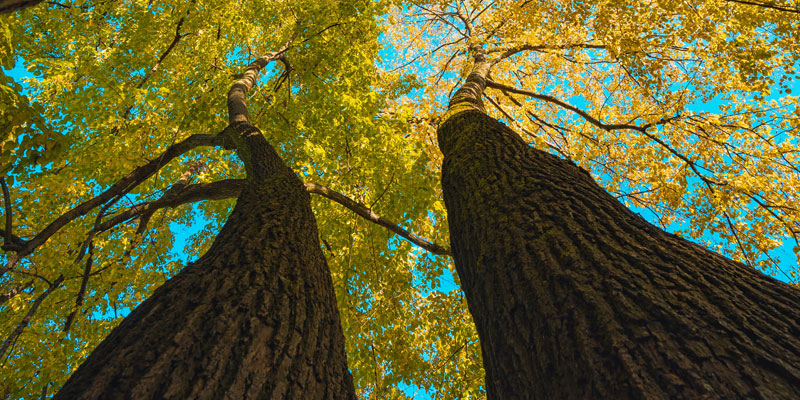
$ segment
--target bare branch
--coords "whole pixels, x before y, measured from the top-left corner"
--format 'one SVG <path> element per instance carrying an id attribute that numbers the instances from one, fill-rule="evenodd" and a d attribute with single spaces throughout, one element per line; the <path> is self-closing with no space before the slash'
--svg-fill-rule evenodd
<path id="1" fill-rule="evenodd" d="M 470 22 L 474 24 L 475 21 L 486 11 L 493 6 L 496 2 L 496 0 L 493 0 L 470 19 Z"/>
<path id="2" fill-rule="evenodd" d="M 462 36 L 468 38 L 471 36 L 471 25 L 465 25 L 466 31 L 463 31 L 445 17 L 446 16 L 459 16 L 464 22 L 466 20 L 459 15 L 459 13 L 451 13 L 439 11 L 432 10 L 419 4 L 413 4 L 417 7 L 423 10 L 436 19 L 440 21 L 444 24 L 454 29 Z"/>
<path id="3" fill-rule="evenodd" d="M 97 232 L 106 231 L 119 224 L 141 215 L 154 212 L 158 209 L 168 207 L 175 207 L 187 203 L 205 200 L 219 200 L 237 197 L 246 183 L 246 179 L 231 179 L 215 182 L 189 185 L 172 196 L 166 195 L 156 201 L 138 204 L 106 221 L 98 226 Z M 412 243 L 425 249 L 435 254 L 444 255 L 451 255 L 450 251 L 443 247 L 429 242 L 413 234 L 393 223 L 379 216 L 366 206 L 351 199 L 325 186 L 313 183 L 305 183 L 306 190 L 310 193 L 321 195 L 346 207 L 366 219 L 390 230 L 403 237 Z"/>
<path id="4" fill-rule="evenodd" d="M 656 122 L 641 126 L 629 124 L 606 124 L 593 117 L 584 111 L 578 108 L 560 100 L 552 96 L 537 93 L 526 90 L 516 88 L 495 82 L 491 80 L 486 80 L 486 86 L 488 87 L 505 91 L 524 95 L 554 104 L 573 112 L 592 124 L 604 130 L 625 129 L 635 130 L 646 134 L 647 129 L 653 126 L 666 124 L 678 118 L 677 116 L 660 120 Z"/>
<path id="5" fill-rule="evenodd" d="M 505 110 L 499 103 L 489 96 L 485 96 L 493 106 L 505 116 L 508 120 L 509 124 L 514 124 L 524 133 L 531 137 L 535 137 L 534 133 L 529 131 L 520 125 L 515 123 L 515 119 L 509 114 Z M 556 146 L 549 143 L 545 140 L 545 144 L 564 158 L 568 160 L 572 161 L 572 157 L 566 153 Z M 541 125 L 537 124 L 540 129 L 544 130 Z"/>
<path id="6" fill-rule="evenodd" d="M 438 46 L 432 50 L 428 52 L 420 54 L 403 64 L 388 71 L 393 72 L 402 69 L 415 62 L 419 59 L 425 57 L 432 56 L 441 49 L 448 46 L 453 45 L 465 40 L 465 37 L 461 37 L 451 42 L 444 43 Z M 441 75 L 441 73 L 437 75 Z"/>

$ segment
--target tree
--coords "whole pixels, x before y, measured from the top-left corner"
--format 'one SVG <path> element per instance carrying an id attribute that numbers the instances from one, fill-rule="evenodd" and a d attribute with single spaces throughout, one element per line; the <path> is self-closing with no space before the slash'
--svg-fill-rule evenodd
<path id="1" fill-rule="evenodd" d="M 507 23 L 512 4 L 496 6 L 492 3 L 484 8 L 453 5 L 438 9 L 418 3 L 419 9 L 457 30 L 465 44 L 465 64 L 469 73 L 452 96 L 436 131 L 442 155 L 442 184 L 455 263 L 481 341 L 488 398 L 793 398 L 800 395 L 800 292 L 757 271 L 654 227 L 599 187 L 583 168 L 534 148 L 505 125 L 486 115 L 483 99 L 486 86 L 510 93 L 527 95 L 571 111 L 603 131 L 632 130 L 666 148 L 710 194 L 736 185 L 722 180 L 702 148 L 685 155 L 672 146 L 679 137 L 668 135 L 662 140 L 651 128 L 670 126 L 687 117 L 684 99 L 644 116 L 624 116 L 638 108 L 615 105 L 610 117 L 628 122 L 600 122 L 599 111 L 588 113 L 556 98 L 494 81 L 492 75 L 504 74 L 498 65 L 506 58 L 526 50 L 547 51 L 578 64 L 583 58 L 568 51 L 604 50 L 596 59 L 634 69 L 629 79 L 657 83 L 663 67 L 650 65 L 613 48 L 608 36 L 573 40 L 562 32 L 551 42 L 532 34 L 517 42 L 496 33 Z M 568 6 L 548 14 L 542 4 L 533 12 L 554 16 L 568 34 L 571 21 L 585 28 L 592 18 L 616 20 L 626 10 Z M 794 214 L 778 216 L 772 206 L 787 199 L 771 198 L 765 181 L 734 192 L 770 212 L 780 222 Z M 506 18 L 500 25 L 479 28 L 475 24 L 481 14 L 494 7 Z M 573 132 L 522 108 L 536 121 L 555 131 Z M 657 23 L 664 8 L 651 13 L 638 9 L 634 16 Z M 518 82 L 529 83 L 530 65 L 518 61 Z M 762 116 L 754 127 L 733 124 L 732 130 L 758 131 L 766 122 Z M 770 90 L 748 81 L 756 98 L 768 96 Z M 642 42 L 628 44 L 645 55 L 665 49 L 647 49 Z M 493 98 L 486 96 L 510 122 L 516 121 Z M 712 8 L 703 17 L 718 21 L 722 14 Z M 794 166 L 787 162 L 779 167 L 786 175 Z M 780 36 L 782 27 L 779 22 L 772 35 Z M 594 141 L 595 132 L 579 133 Z M 796 126 L 781 134 L 796 135 Z M 552 64 L 547 64 L 548 74 L 556 74 Z M 768 72 L 774 65 L 756 67 Z M 536 62 L 547 63 L 547 56 L 542 56 Z M 665 13 L 667 19 L 683 15 Z"/>
<path id="2" fill-rule="evenodd" d="M 234 209 L 209 250 L 198 260 L 169 280 L 133 311 L 93 352 L 58 393 L 56 398 L 314 398 L 356 398 L 345 358 L 344 344 L 330 274 L 321 251 L 308 193 L 300 180 L 283 162 L 256 127 L 250 124 L 244 100 L 264 66 L 286 52 L 286 47 L 253 63 L 244 75 L 231 89 L 228 96 L 230 126 L 221 134 L 233 143 L 248 173 Z"/>
<path id="3" fill-rule="evenodd" d="M 800 395 L 800 327 L 797 323 L 800 292 L 759 272 L 658 229 L 624 207 L 602 189 L 579 167 L 527 146 L 523 140 L 504 125 L 478 111 L 462 111 L 449 117 L 439 128 L 440 145 L 444 153 L 442 184 L 449 217 L 455 263 L 482 343 L 487 393 L 490 398 L 588 398 L 791 398 Z"/>
<path id="4" fill-rule="evenodd" d="M 243 165 L 225 154 L 198 146 L 220 142 L 203 134 L 220 119 L 219 95 L 242 64 L 278 47 L 294 32 L 299 32 L 281 70 L 268 70 L 249 100 L 253 122 L 302 180 L 324 181 L 343 196 L 309 181 L 305 186 L 403 234 L 409 232 L 376 217 L 373 208 L 437 243 L 449 234 L 434 174 L 442 167 L 455 259 L 483 341 L 489 395 L 498 396 L 517 375 L 508 365 L 524 367 L 526 385 L 540 372 L 563 371 L 562 387 L 530 387 L 529 392 L 574 388 L 595 393 L 691 393 L 707 389 L 686 377 L 701 376 L 686 360 L 702 359 L 718 368 L 711 389 L 744 392 L 719 347 L 747 366 L 753 381 L 775 376 L 774 387 L 752 389 L 764 397 L 794 388 L 794 364 L 762 349 L 751 336 L 763 333 L 780 348 L 796 351 L 789 309 L 796 295 L 760 275 L 652 229 L 612 201 L 577 169 L 525 146 L 541 148 L 581 165 L 619 198 L 655 215 L 664 227 L 677 222 L 682 234 L 702 241 L 715 234 L 726 243 L 720 249 L 753 267 L 780 274 L 775 249 L 797 230 L 795 148 L 797 109 L 792 89 L 791 67 L 796 63 L 798 30 L 790 7 L 769 3 L 709 1 L 691 5 L 666 0 L 651 4 L 623 1 L 594 4 L 551 1 L 402 2 L 390 10 L 375 2 L 206 4 L 199 2 L 48 4 L 17 16 L 11 25 L 18 53 L 39 77 L 28 82 L 34 104 L 42 106 L 49 135 L 34 129 L 8 141 L 6 215 L 15 217 L 3 232 L 11 265 L 2 286 L 11 316 L 0 329 L 9 333 L 5 389 L 19 397 L 58 385 L 118 318 L 106 317 L 119 306 L 132 309 L 183 262 L 167 259 L 174 222 L 191 220 L 190 201 L 235 197 L 243 188 Z M 410 397 L 401 384 L 420 386 L 443 398 L 469 397 L 482 393 L 479 345 L 459 291 L 436 291 L 448 259 L 427 255 L 325 203 L 313 203 L 341 314 L 350 368 L 360 397 Z M 495 326 L 493 321 L 532 319 L 527 289 L 545 280 L 529 280 L 537 270 L 559 294 L 539 296 L 549 313 L 576 304 L 538 326 L 558 330 L 563 341 L 549 347 L 540 339 L 537 358 L 503 358 L 512 326 Z M 611 257 L 659 267 L 642 253 L 680 266 L 694 258 L 713 269 L 735 271 L 721 277 L 691 265 L 676 284 L 647 282 Z M 706 296 L 696 278 L 709 275 L 740 290 L 739 305 L 731 305 L 728 293 Z M 607 238 L 625 239 L 638 232 L 668 251 L 636 253 Z M 676 325 L 708 329 L 715 343 L 686 344 L 675 339 Z M 228 214 L 229 203 L 217 201 L 196 206 L 212 218 L 206 232 L 214 232 Z M 494 107 L 488 111 L 528 136 L 527 144 L 482 112 L 481 95 Z M 670 372 L 655 378 L 629 374 L 615 360 L 650 373 L 671 359 Z M 732 308 L 774 325 L 756 330 L 743 318 L 724 319 Z M 714 322 L 749 340 L 742 348 L 725 347 L 727 338 Z M 702 306 L 688 311 L 675 289 L 685 285 Z M 533 368 L 530 363 L 559 357 L 587 362 Z M 190 255 L 203 254 L 213 235 L 198 235 Z M 49 238 L 28 255 L 19 253 L 46 230 Z M 611 379 L 606 387 L 585 367 L 593 363 Z M 496 271 L 522 273 L 511 285 L 498 281 Z M 713 98 L 727 101 L 717 110 L 692 108 Z M 555 261 L 534 270 L 528 260 L 552 255 Z M 87 178 L 77 190 L 57 191 L 78 176 Z M 446 250 L 416 237 L 413 242 L 436 254 Z M 682 350 L 646 352 L 647 342 Z M 768 316 L 751 302 L 762 299 L 775 311 Z M 609 343 L 612 350 L 590 352 L 593 343 Z M 79 22 L 70 28 L 57 23 L 67 15 Z M 61 269 L 64 254 L 79 261 Z M 435 146 L 438 129 L 445 162 Z M 119 260 L 98 267 L 88 260 Z M 541 220 L 525 220 L 530 211 L 542 215 Z M 764 295 L 763 287 L 775 287 L 777 294 Z M 528 335 L 526 321 L 515 333 Z M 62 220 L 58 229 L 39 228 Z M 631 341 L 627 326 L 639 328 Z M 549 245 L 537 248 L 534 235 Z M 665 295 L 654 299 L 647 288 Z M 583 274 L 563 272 L 569 266 Z"/>
<path id="5" fill-rule="evenodd" d="M 298 260 L 310 260 L 307 272 L 323 269 L 311 248 L 321 240 L 328 259 L 346 336 L 350 364 L 359 392 L 382 396 L 403 392 L 396 382 L 461 391 L 464 385 L 447 377 L 476 353 L 473 329 L 456 293 L 430 293 L 446 262 L 410 251 L 412 243 L 434 253 L 448 252 L 377 215 L 383 214 L 424 235 L 434 232 L 428 212 L 435 197 L 422 151 L 405 143 L 398 121 L 375 117 L 387 99 L 412 87 L 407 77 L 375 74 L 378 28 L 371 16 L 382 11 L 383 4 L 373 2 L 331 3 L 310 2 L 287 5 L 257 2 L 222 4 L 167 2 L 141 3 L 50 4 L 17 14 L 9 21 L 16 52 L 38 78 L 28 80 L 27 94 L 41 107 L 50 137 L 31 127 L 32 134 L 18 134 L 6 147 L 8 193 L 4 215 L 14 219 L 2 232 L 6 241 L 3 323 L 3 391 L 9 397 L 31 397 L 54 392 L 125 314 L 170 276 L 179 275 L 144 304 L 145 309 L 169 302 L 176 313 L 193 305 L 185 286 L 194 279 L 177 272 L 187 260 L 168 256 L 177 225 L 193 223 L 192 214 L 206 214 L 210 224 L 195 236 L 187 253 L 195 257 L 205 253 L 188 271 L 224 261 L 217 257 L 238 229 L 252 229 L 259 219 L 240 215 L 255 195 L 240 198 L 231 216 L 230 201 L 245 190 L 245 165 L 220 150 L 234 147 L 215 132 L 225 108 L 221 96 L 246 63 L 297 35 L 282 57 L 282 68 L 268 68 L 249 97 L 250 121 L 263 130 L 280 155 L 304 179 L 328 184 L 307 182 L 304 189 L 326 200 L 314 202 L 321 238 L 313 238 L 296 184 L 281 204 L 294 210 L 291 222 L 280 212 L 269 223 L 282 222 L 274 244 L 305 240 L 285 249 Z M 100 381 L 98 365 L 125 354 L 118 349 L 129 345 L 142 351 L 144 343 L 128 341 L 154 319 L 137 310 L 75 375 L 62 396 L 69 397 L 85 380 Z M 471 367 L 466 378 L 477 388 L 480 369 Z M 186 320 L 158 315 L 160 324 L 179 324 Z M 215 232 L 226 218 L 229 223 L 211 248 Z M 331 300 L 322 290 L 315 300 L 324 305 Z M 326 315 L 318 324 L 333 326 L 336 318 Z M 110 369 L 105 382 L 119 387 Z M 76 24 L 62 27 L 63 18 L 74 18 Z M 233 323 L 231 330 L 257 329 Z M 83 183 L 72 185 L 73 177 L 83 177 Z"/>

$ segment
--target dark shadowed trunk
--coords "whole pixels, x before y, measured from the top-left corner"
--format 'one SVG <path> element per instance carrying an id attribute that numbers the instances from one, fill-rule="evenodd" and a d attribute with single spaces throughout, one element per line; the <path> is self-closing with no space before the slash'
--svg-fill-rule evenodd
<path id="1" fill-rule="evenodd" d="M 474 106 L 460 111 L 451 104 L 451 111 L 437 132 L 444 157 L 442 181 L 455 263 L 481 342 L 486 374 L 486 388 L 490 399 L 673 399 L 732 398 L 800 399 L 800 292 L 761 273 L 652 226 L 601 189 L 586 172 L 572 164 L 527 146 L 518 135 Z"/>
<path id="2" fill-rule="evenodd" d="M 258 130 L 240 123 L 241 143 L 248 150 L 249 178 L 231 215 L 207 253 L 168 281 L 126 318 L 97 348 L 57 395 L 56 399 L 129 399 L 133 398 L 208 399 L 355 399 L 353 384 L 345 359 L 344 342 L 329 271 L 321 251 L 309 197 L 302 182 L 282 161 Z"/>
<path id="3" fill-rule="evenodd" d="M 228 111 L 230 124 L 222 134 L 232 141 L 247 172 L 247 180 L 231 215 L 206 254 L 169 280 L 138 307 L 99 345 L 54 398 L 63 399 L 355 399 L 353 382 L 346 363 L 344 342 L 330 273 L 321 250 L 309 196 L 303 183 L 283 162 L 258 129 L 249 123 L 246 96 L 257 80 L 260 70 L 270 62 L 280 59 L 290 44 L 291 38 L 281 49 L 254 61 L 228 92 Z"/>

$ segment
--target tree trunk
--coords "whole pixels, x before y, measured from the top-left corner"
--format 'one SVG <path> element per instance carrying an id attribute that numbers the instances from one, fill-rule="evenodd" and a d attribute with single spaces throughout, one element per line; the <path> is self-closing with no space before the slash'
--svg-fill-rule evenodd
<path id="1" fill-rule="evenodd" d="M 57 394 L 56 399 L 137 399 L 148 398 L 193 399 L 355 399 L 354 388 L 346 362 L 343 338 L 330 274 L 321 250 L 309 197 L 302 182 L 284 163 L 255 128 L 244 125 L 241 129 L 242 146 L 247 147 L 248 182 L 227 222 L 206 254 L 169 280 L 138 307 L 104 340 Z"/>
<path id="2" fill-rule="evenodd" d="M 476 110 L 451 113 L 439 129 L 439 143 L 444 156 L 442 183 L 455 262 L 481 342 L 486 374 L 486 387 L 489 399 L 537 398 L 542 399 L 691 399 L 716 398 L 800 399 L 800 292 L 757 271 L 656 228 L 626 208 L 597 185 L 586 172 L 568 162 L 532 148 L 506 126 Z"/>

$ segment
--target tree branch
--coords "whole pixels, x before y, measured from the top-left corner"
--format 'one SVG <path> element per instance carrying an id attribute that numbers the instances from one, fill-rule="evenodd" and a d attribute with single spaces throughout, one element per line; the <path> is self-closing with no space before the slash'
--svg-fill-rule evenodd
<path id="1" fill-rule="evenodd" d="M 712 170 L 712 176 L 701 173 L 696 162 L 674 148 L 668 143 L 647 131 L 651 127 L 666 124 L 680 117 L 680 116 L 665 118 L 655 122 L 641 126 L 626 124 L 606 124 L 591 116 L 586 112 L 553 97 L 511 87 L 488 80 L 487 86 L 493 88 L 501 90 L 507 95 L 511 92 L 532 97 L 555 104 L 574 112 L 582 117 L 587 121 L 604 130 L 621 129 L 631 129 L 639 132 L 657 143 L 671 154 L 682 161 L 703 184 L 713 193 L 716 186 L 727 186 L 725 182 L 718 181 Z M 763 202 L 754 194 L 746 190 L 740 192 L 767 212 L 787 229 L 794 240 L 798 244 L 798 237 L 793 227 L 767 204 Z M 746 264 L 754 266 L 753 261 L 748 257 L 743 243 L 734 224 L 726 210 L 722 211 L 727 226 L 733 236 Z"/>
<path id="2" fill-rule="evenodd" d="M 151 214 L 160 209 L 169 207 L 172 208 L 188 203 L 206 200 L 220 200 L 229 198 L 233 198 L 239 195 L 246 181 L 243 179 L 230 179 L 209 183 L 204 183 L 189 185 L 185 187 L 178 192 L 168 192 L 163 196 L 155 201 L 137 204 L 125 211 L 99 224 L 96 229 L 96 233 L 103 232 L 138 216 Z"/>
<path id="3" fill-rule="evenodd" d="M 60 275 L 55 281 L 51 283 L 47 289 L 34 301 L 31 307 L 17 326 L 5 340 L 0 350 L 0 357 L 2 357 L 16 340 L 23 331 L 29 324 L 35 313 L 41 304 L 53 291 L 55 289 L 60 286 L 64 279 L 64 275 Z"/>
<path id="4" fill-rule="evenodd" d="M 173 208 L 188 203 L 206 200 L 219 200 L 237 197 L 246 183 L 246 179 L 230 179 L 214 182 L 189 185 L 183 189 L 169 196 L 166 194 L 157 200 L 150 202 L 138 204 L 98 225 L 95 233 L 106 231 L 138 216 L 152 213 L 159 209 L 169 207 Z M 439 245 L 427 241 L 415 235 L 374 213 L 370 208 L 347 197 L 325 186 L 313 183 L 305 183 L 306 190 L 310 193 L 321 195 L 346 207 L 365 219 L 384 227 L 406 239 L 410 242 L 426 250 L 439 255 L 451 255 L 449 250 Z"/>
<path id="5" fill-rule="evenodd" d="M 493 106 L 505 116 L 508 120 L 510 125 L 511 124 L 515 123 L 515 119 L 496 101 L 490 96 L 485 96 Z M 560 155 L 565 159 L 572 161 L 572 157 L 568 154 L 561 150 L 561 149 L 545 140 L 544 143 L 550 148 L 556 152 Z M 529 131 L 523 127 L 516 124 L 518 129 L 530 136 L 535 137 L 534 133 Z M 547 134 L 548 138 L 551 136 L 544 130 L 542 126 L 537 123 L 538 127 Z M 534 115 L 533 114 L 529 112 L 530 115 Z"/>
<path id="6" fill-rule="evenodd" d="M 157 200 L 150 202 L 138 204 L 98 225 L 95 233 L 106 231 L 118 225 L 141 215 L 151 214 L 159 209 L 169 207 L 173 208 L 188 203 L 206 200 L 219 200 L 237 197 L 246 183 L 246 179 L 229 179 L 215 182 L 189 185 L 180 191 L 168 196 L 166 194 Z M 381 217 L 369 208 L 325 186 L 314 183 L 305 183 L 306 190 L 310 193 L 321 195 L 346 207 L 365 219 L 384 227 L 406 239 L 410 242 L 432 253 L 440 255 L 451 255 L 449 250 L 439 245 L 427 241 L 407 231 L 396 224 Z"/>
<path id="7" fill-rule="evenodd" d="M 76 299 L 74 308 L 67 317 L 63 330 L 65 334 L 69 332 L 74 321 L 76 313 L 79 312 L 83 302 L 92 268 L 93 262 L 93 257 L 94 245 L 90 238 L 88 246 L 88 253 L 84 268 L 81 284 Z"/>
<path id="8" fill-rule="evenodd" d="M 4 229 L 0 229 L 0 235 L 1 235 L 11 241 L 3 244 L 0 248 L 5 251 L 11 251 L 16 252 L 22 249 L 26 246 L 27 242 L 22 238 L 18 236 L 12 234 L 9 236 Z"/>
<path id="9" fill-rule="evenodd" d="M 32 285 L 34 281 L 29 281 L 26 283 L 22 283 L 10 289 L 6 292 L 0 295 L 0 306 L 6 302 L 20 293 Z"/>
<path id="10" fill-rule="evenodd" d="M 640 131 L 647 128 L 644 128 L 636 125 L 624 124 L 606 124 L 593 117 L 584 111 L 578 108 L 549 95 L 545 95 L 505 85 L 491 80 L 486 80 L 486 86 L 488 87 L 531 97 L 554 104 L 571 111 L 579 115 L 587 121 L 600 128 L 605 130 L 622 129 L 630 129 Z"/>
<path id="11" fill-rule="evenodd" d="M 573 49 L 605 49 L 606 45 L 594 44 L 584 44 L 553 45 L 533 45 L 527 44 L 506 48 L 500 48 L 488 50 L 485 52 L 488 54 L 493 53 L 502 52 L 498 57 L 493 58 L 491 62 L 493 65 L 498 63 L 504 59 L 524 51 L 562 50 Z"/>
<path id="12" fill-rule="evenodd" d="M 545 95 L 505 85 L 491 80 L 487 80 L 486 85 L 488 87 L 501 90 L 505 92 L 510 92 L 524 95 L 554 104 L 571 111 L 580 116 L 592 124 L 604 130 L 627 129 L 638 131 L 646 135 L 650 138 L 662 144 L 659 139 L 646 132 L 651 127 L 666 124 L 675 120 L 681 116 L 665 118 L 658 121 L 641 126 L 629 124 L 608 124 L 604 123 L 578 108 L 549 95 Z"/>
<path id="13" fill-rule="evenodd" d="M 158 59 L 154 65 L 147 72 L 143 78 L 136 87 L 137 89 L 141 89 L 144 85 L 149 79 L 158 69 L 163 61 L 172 51 L 178 44 L 182 38 L 186 36 L 180 33 L 181 28 L 185 20 L 186 16 L 188 16 L 191 10 L 191 5 L 187 10 L 186 14 L 180 18 L 176 26 L 175 34 L 171 43 Z"/>
<path id="14" fill-rule="evenodd" d="M 739 0 L 725 0 L 728 2 L 756 6 L 780 11 L 796 13 L 800 13 L 800 9 L 796 8 L 792 8 L 784 7 L 772 4 L 762 3 L 749 1 Z"/>
<path id="15" fill-rule="evenodd" d="M 6 251 L 14 250 L 14 246 L 18 243 L 14 241 L 14 236 L 12 232 L 12 213 L 10 196 L 8 187 L 6 182 L 5 177 L 0 177 L 0 186 L 2 186 L 5 214 L 5 229 L 3 232 L 4 243 L 3 244 L 2 249 Z"/>
<path id="16" fill-rule="evenodd" d="M 381 217 L 364 205 L 353 200 L 325 186 L 313 183 L 304 183 L 308 192 L 320 195 L 336 202 L 351 210 L 360 216 L 378 225 L 382 226 L 399 235 L 414 244 L 432 253 L 439 255 L 452 255 L 450 250 L 436 244 L 427 241 L 413 234 L 393 223 Z"/>
<path id="17" fill-rule="evenodd" d="M 188 151 L 200 146 L 226 146 L 226 142 L 221 135 L 195 134 L 182 141 L 171 146 L 160 156 L 139 167 L 118 181 L 99 195 L 75 207 L 58 217 L 33 238 L 25 243 L 15 256 L 9 258 L 7 265 L 0 272 L 0 277 L 12 268 L 22 258 L 30 254 L 37 248 L 43 244 L 62 227 L 115 197 L 123 195 L 153 175 L 161 168 L 173 159 Z"/>

